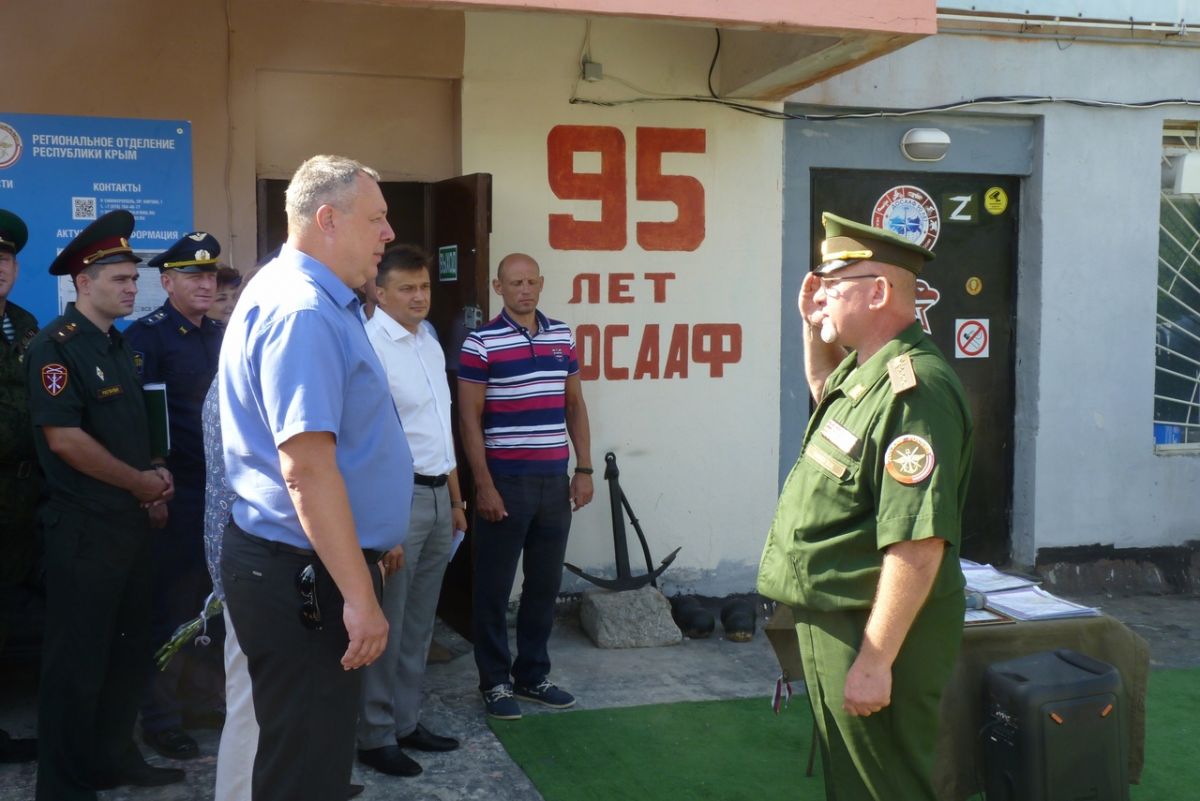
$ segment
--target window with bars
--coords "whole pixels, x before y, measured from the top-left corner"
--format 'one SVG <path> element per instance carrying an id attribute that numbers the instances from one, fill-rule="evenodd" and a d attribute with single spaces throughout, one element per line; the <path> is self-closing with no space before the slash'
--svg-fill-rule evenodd
<path id="1" fill-rule="evenodd" d="M 1154 417 L 1155 449 L 1160 452 L 1187 451 L 1200 452 L 1200 195 L 1175 195 L 1169 186 L 1162 193 L 1160 204 Z M 1164 160 L 1200 149 L 1200 123 L 1167 123 L 1164 133 Z"/>

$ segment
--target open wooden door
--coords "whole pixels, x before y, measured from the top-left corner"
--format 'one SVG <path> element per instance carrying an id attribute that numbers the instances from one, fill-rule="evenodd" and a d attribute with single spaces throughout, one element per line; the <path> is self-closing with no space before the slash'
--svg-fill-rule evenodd
<path id="1" fill-rule="evenodd" d="M 454 412 L 452 418 L 457 451 L 458 474 L 469 509 L 467 518 L 473 522 L 474 489 L 469 467 L 461 447 L 457 417 L 457 374 L 459 350 L 468 332 L 490 319 L 489 302 L 491 287 L 489 240 L 491 229 L 491 175 L 472 174 L 425 185 L 426 248 L 437 258 L 429 320 L 435 328 L 445 351 Z M 470 639 L 472 591 L 473 538 L 470 531 L 447 568 L 439 601 L 438 614 L 461 635 Z"/>

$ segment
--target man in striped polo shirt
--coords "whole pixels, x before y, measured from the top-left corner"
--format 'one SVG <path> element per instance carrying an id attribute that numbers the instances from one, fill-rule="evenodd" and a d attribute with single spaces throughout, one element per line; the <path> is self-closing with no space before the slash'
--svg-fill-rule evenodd
<path id="1" fill-rule="evenodd" d="M 498 317 L 467 336 L 461 351 L 458 387 L 462 443 L 474 477 L 477 509 L 473 617 L 474 651 L 487 715 L 500 719 L 519 719 L 522 713 L 516 698 L 566 709 L 576 703 L 572 695 L 551 683 L 548 647 L 572 512 L 589 503 L 593 495 L 588 415 L 581 388 L 574 337 L 568 325 L 549 318 L 536 309 L 544 281 L 536 261 L 526 254 L 510 254 L 500 261 L 493 287 L 505 306 Z M 524 577 L 517 620 L 517 657 L 512 661 L 507 639 L 506 608 L 522 552 Z M 568 435 L 576 453 L 575 473 L 568 482 Z"/>

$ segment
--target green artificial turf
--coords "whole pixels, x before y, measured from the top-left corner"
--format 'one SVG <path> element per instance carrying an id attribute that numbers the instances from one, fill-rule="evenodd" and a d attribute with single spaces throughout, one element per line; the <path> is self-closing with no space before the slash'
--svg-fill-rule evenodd
<path id="1" fill-rule="evenodd" d="M 491 721 L 491 727 L 512 758 L 520 765 L 547 801 L 645 801 L 649 799 L 686 799 L 690 801 L 762 801 L 770 798 L 791 801 L 821 801 L 825 796 L 819 761 L 812 779 L 804 776 L 812 723 L 807 699 L 798 695 L 780 715 L 772 715 L 767 699 L 696 702 L 533 715 L 518 721 Z M 1144 767 L 1141 784 L 1131 786 L 1131 801 L 1165 801 L 1200 797 L 1200 750 L 1200 669 L 1155 671 L 1149 676 Z"/>
<path id="2" fill-rule="evenodd" d="M 491 728 L 547 801 L 644 801 L 649 799 L 701 801 L 763 801 L 771 798 L 792 801 L 821 801 L 825 796 L 818 758 L 813 779 L 804 776 L 812 723 L 807 699 L 797 695 L 778 717 L 772 713 L 767 699 L 694 702 L 534 715 L 515 721 L 491 721 Z"/>
<path id="3" fill-rule="evenodd" d="M 1147 694 L 1147 712 L 1145 746 L 1145 762 L 1140 785 L 1131 786 L 1131 801 L 1164 801 L 1200 798 L 1200 676 L 1200 669 L 1154 671 L 1150 673 Z"/>

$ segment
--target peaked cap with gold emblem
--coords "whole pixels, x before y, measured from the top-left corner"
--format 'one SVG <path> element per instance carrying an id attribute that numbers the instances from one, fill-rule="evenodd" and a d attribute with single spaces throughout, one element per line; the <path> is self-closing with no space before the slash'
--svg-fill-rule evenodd
<path id="1" fill-rule="evenodd" d="M 24 221 L 14 213 L 0 208 L 0 252 L 19 253 L 28 240 L 28 229 Z"/>
<path id="2" fill-rule="evenodd" d="M 218 259 L 221 249 L 218 240 L 210 234 L 202 231 L 196 231 L 183 236 L 169 248 L 148 261 L 148 266 L 156 267 L 162 272 L 173 270 L 183 273 L 197 273 L 218 272 Z"/>
<path id="3" fill-rule="evenodd" d="M 126 210 L 115 210 L 105 214 L 93 222 L 71 241 L 49 266 L 50 275 L 69 275 L 74 277 L 90 266 L 120 262 L 140 262 L 141 258 L 135 255 L 129 244 L 129 238 L 134 230 L 135 220 L 133 214 Z"/>
<path id="4" fill-rule="evenodd" d="M 912 242 L 893 232 L 852 221 L 825 211 L 821 219 L 827 235 L 821 245 L 822 263 L 813 270 L 819 275 L 827 275 L 852 264 L 866 260 L 880 262 L 897 266 L 919 275 L 926 262 L 934 258 L 933 252 Z"/>

